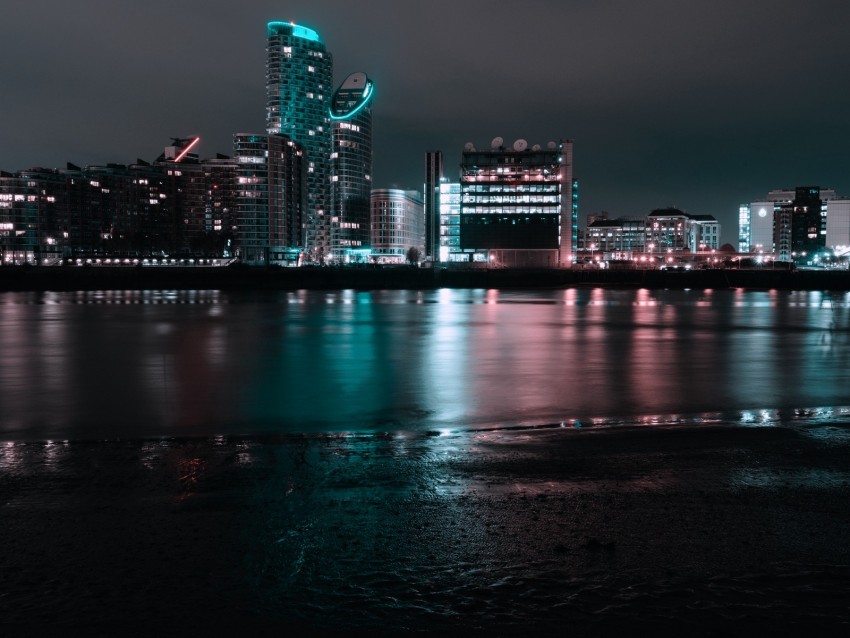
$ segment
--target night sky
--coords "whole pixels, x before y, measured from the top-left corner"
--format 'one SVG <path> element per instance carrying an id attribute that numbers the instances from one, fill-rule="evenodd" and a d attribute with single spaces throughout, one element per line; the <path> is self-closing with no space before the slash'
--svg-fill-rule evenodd
<path id="1" fill-rule="evenodd" d="M 422 189 L 425 151 L 443 150 L 449 177 L 455 177 L 465 141 L 485 148 L 494 136 L 543 144 L 561 137 L 575 140 L 574 171 L 580 182 L 580 212 L 643 216 L 656 207 L 675 206 L 690 213 L 715 215 L 721 222 L 723 242 L 737 238 L 737 204 L 762 198 L 769 189 L 814 184 L 850 197 L 850 80 L 850 3 L 839 1 L 620 0 L 568 1 L 370 0 L 247 1 L 219 0 L 74 1 L 4 0 L 0 28 L 0 170 L 13 171 L 34 166 L 57 167 L 155 159 L 172 136 L 201 135 L 200 155 L 231 154 L 231 133 L 265 131 L 265 25 L 268 20 L 290 20 L 317 29 L 334 57 L 335 87 L 352 71 L 365 71 L 375 82 L 374 122 L 375 186 Z"/>

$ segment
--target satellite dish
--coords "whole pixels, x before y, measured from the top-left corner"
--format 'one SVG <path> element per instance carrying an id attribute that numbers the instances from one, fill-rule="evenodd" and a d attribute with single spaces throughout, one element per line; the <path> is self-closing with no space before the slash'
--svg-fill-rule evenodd
<path id="1" fill-rule="evenodd" d="M 524 151 L 528 145 L 526 140 L 522 139 L 517 139 L 513 145 L 513 149 L 518 152 Z"/>
<path id="2" fill-rule="evenodd" d="M 491 149 L 495 150 L 503 146 L 504 142 L 503 138 L 498 136 L 492 139 L 491 144 Z"/>
<path id="3" fill-rule="evenodd" d="M 557 146 L 555 142 L 553 141 L 549 141 L 547 144 L 547 148 L 550 150 L 555 150 Z"/>
<path id="4" fill-rule="evenodd" d="M 532 150 L 536 152 L 541 150 L 541 146 L 539 144 L 535 144 L 534 146 L 533 144 Z"/>
<path id="5" fill-rule="evenodd" d="M 475 150 L 474 146 L 471 142 L 467 142 L 464 146 L 464 150 L 468 152 L 471 152 Z"/>

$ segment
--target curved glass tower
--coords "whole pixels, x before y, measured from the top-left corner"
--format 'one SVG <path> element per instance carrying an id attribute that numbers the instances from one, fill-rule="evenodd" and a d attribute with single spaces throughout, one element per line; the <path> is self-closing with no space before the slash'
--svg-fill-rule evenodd
<path id="1" fill-rule="evenodd" d="M 331 122 L 328 110 L 333 75 L 332 56 L 315 30 L 289 22 L 272 21 L 267 24 L 267 57 L 266 80 L 267 102 L 267 133 L 282 134 L 304 147 L 307 155 L 307 180 L 308 198 L 306 226 L 306 244 L 307 260 L 324 261 L 330 248 L 330 180 Z"/>
<path id="2" fill-rule="evenodd" d="M 349 75 L 335 93 L 328 112 L 332 122 L 333 137 L 331 159 L 331 253 L 334 260 L 342 263 L 364 261 L 369 259 L 371 240 L 370 205 L 372 162 L 372 115 L 371 104 L 374 93 L 374 85 L 365 73 L 357 72 Z"/>

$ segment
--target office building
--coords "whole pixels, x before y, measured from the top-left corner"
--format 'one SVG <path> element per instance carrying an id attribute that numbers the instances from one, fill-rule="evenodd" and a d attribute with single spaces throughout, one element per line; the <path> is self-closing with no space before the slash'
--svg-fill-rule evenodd
<path id="1" fill-rule="evenodd" d="M 629 259 L 633 253 L 644 252 L 646 232 L 646 222 L 645 218 L 627 217 L 622 217 L 615 219 L 609 219 L 600 215 L 589 215 L 587 228 L 585 234 L 584 249 L 600 256 L 609 255 L 615 259 Z"/>
<path id="2" fill-rule="evenodd" d="M 826 244 L 827 248 L 834 251 L 838 255 L 846 255 L 850 250 L 850 199 L 840 198 L 827 201 L 826 230 Z"/>
<path id="3" fill-rule="evenodd" d="M 675 208 L 654 209 L 647 217 L 645 244 L 647 253 L 682 253 L 686 251 L 693 253 L 715 250 L 719 249 L 720 227 L 719 222 L 711 215 L 689 214 Z"/>
<path id="4" fill-rule="evenodd" d="M 440 213 L 439 230 L 439 263 L 446 264 L 454 262 L 465 263 L 469 261 L 469 255 L 461 250 L 460 243 L 460 222 L 461 184 L 457 182 L 451 182 L 445 177 L 440 180 L 439 191 L 439 209 Z"/>
<path id="5" fill-rule="evenodd" d="M 713 216 L 700 214 L 688 214 L 687 226 L 688 230 L 687 237 L 688 247 L 692 253 L 711 251 L 719 249 L 720 233 L 720 224 Z"/>
<path id="6" fill-rule="evenodd" d="M 469 142 L 464 149 L 461 162 L 460 249 L 469 263 L 483 263 L 499 267 L 570 267 L 574 261 L 578 233 L 577 220 L 577 186 L 572 177 L 572 141 L 549 142 L 544 149 L 539 145 L 529 146 L 524 139 L 516 140 L 511 147 L 505 147 L 502 138 L 495 138 L 487 150 L 479 151 Z"/>
<path id="7" fill-rule="evenodd" d="M 850 245 L 850 200 L 838 197 L 834 190 L 815 186 L 805 186 L 792 189 L 772 189 L 764 200 L 741 205 L 739 211 L 739 246 L 741 251 L 771 255 L 782 261 L 796 261 L 827 250 Z"/>
<path id="8" fill-rule="evenodd" d="M 426 168 L 423 195 L 426 230 L 425 250 L 426 258 L 434 262 L 440 262 L 440 185 L 443 178 L 443 157 L 441 151 L 428 151 L 426 155 Z"/>
<path id="9" fill-rule="evenodd" d="M 267 133 L 282 134 L 304 148 L 307 169 L 307 187 L 306 248 L 308 261 L 324 262 L 330 250 L 330 159 L 332 135 L 330 113 L 333 68 L 331 55 L 315 30 L 293 23 L 272 21 L 267 24 L 267 57 L 266 80 L 267 106 Z"/>
<path id="10" fill-rule="evenodd" d="M 374 86 L 365 73 L 357 72 L 348 76 L 333 95 L 329 112 L 332 123 L 332 152 L 330 158 L 331 182 L 330 190 L 331 212 L 331 230 L 330 243 L 331 259 L 337 263 L 365 262 L 369 259 L 371 237 L 370 226 L 370 197 L 372 182 L 372 111 L 371 104 L 374 93 Z"/>
<path id="11" fill-rule="evenodd" d="M 420 192 L 397 189 L 376 189 L 371 192 L 371 260 L 378 263 L 405 263 L 409 249 L 415 249 L 420 258 L 424 256 L 425 230 L 425 221 L 422 198 Z"/>

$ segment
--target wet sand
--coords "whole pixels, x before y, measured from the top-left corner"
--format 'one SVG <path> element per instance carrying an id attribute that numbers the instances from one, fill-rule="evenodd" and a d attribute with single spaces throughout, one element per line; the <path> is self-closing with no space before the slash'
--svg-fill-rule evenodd
<path id="1" fill-rule="evenodd" d="M 649 629 L 700 635 L 795 634 L 803 629 L 839 631 L 850 621 L 850 426 L 832 424 L 806 427 L 675 426 L 299 437 L 31 443 L 0 442 L 0 617 L 8 635 L 26 635 L 39 628 L 86 629 L 89 633 L 133 635 L 250 631 L 260 635 L 317 629 L 390 634 L 465 630 L 493 635 L 634 633 Z"/>

